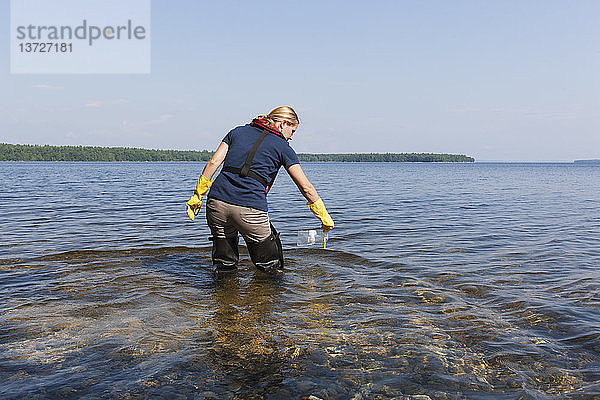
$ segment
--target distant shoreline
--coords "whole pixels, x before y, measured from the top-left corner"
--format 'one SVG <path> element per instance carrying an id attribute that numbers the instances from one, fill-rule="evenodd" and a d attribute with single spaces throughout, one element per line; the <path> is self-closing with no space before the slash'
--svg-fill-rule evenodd
<path id="1" fill-rule="evenodd" d="M 214 152 L 206 150 L 200 151 L 170 150 L 157 150 L 138 148 L 116 147 L 74 146 L 25 145 L 0 143 L 0 161 L 146 161 L 150 162 L 159 161 L 208 161 Z M 454 162 L 473 163 L 476 159 L 463 155 L 427 153 L 337 153 L 324 154 L 298 153 L 300 161 L 309 162 L 440 162 Z"/>

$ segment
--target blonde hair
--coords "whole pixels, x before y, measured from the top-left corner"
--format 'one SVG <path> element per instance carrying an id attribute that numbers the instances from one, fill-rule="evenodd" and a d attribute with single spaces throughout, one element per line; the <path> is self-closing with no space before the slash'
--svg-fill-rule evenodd
<path id="1" fill-rule="evenodd" d="M 265 121 L 268 126 L 274 127 L 276 122 L 283 121 L 287 121 L 295 125 L 299 125 L 299 119 L 295 111 L 291 107 L 287 106 L 279 106 L 270 111 L 266 116 L 262 114 L 257 116 L 256 119 Z"/>

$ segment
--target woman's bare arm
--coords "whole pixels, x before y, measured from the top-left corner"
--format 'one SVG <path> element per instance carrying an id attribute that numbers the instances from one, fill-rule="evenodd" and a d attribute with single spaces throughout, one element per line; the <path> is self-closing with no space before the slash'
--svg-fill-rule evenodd
<path id="1" fill-rule="evenodd" d="M 228 146 L 225 142 L 221 142 L 217 149 L 210 160 L 207 163 L 202 173 L 207 179 L 211 180 L 214 174 L 219 167 L 223 162 L 227 154 L 228 150 Z"/>
<path id="2" fill-rule="evenodd" d="M 287 169 L 288 173 L 302 194 L 308 201 L 309 203 L 313 203 L 319 199 L 319 196 L 316 190 L 305 175 L 302 169 L 299 164 L 294 164 Z"/>

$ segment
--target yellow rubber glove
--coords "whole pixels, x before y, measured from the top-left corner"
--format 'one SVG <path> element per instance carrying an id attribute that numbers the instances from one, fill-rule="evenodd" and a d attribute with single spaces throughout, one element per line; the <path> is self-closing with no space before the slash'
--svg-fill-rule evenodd
<path id="1" fill-rule="evenodd" d="M 208 179 L 202 175 L 201 175 L 197 183 L 194 193 L 186 204 L 187 206 L 187 214 L 189 218 L 193 221 L 200 210 L 201 205 L 203 196 L 207 193 L 213 181 Z"/>
<path id="2" fill-rule="evenodd" d="M 331 217 L 328 213 L 321 198 L 313 203 L 307 203 L 308 208 L 312 211 L 315 216 L 321 221 L 322 225 L 322 229 L 326 236 L 324 243 L 324 249 L 326 246 L 326 242 L 328 238 L 328 232 L 334 228 L 334 223 Z"/>

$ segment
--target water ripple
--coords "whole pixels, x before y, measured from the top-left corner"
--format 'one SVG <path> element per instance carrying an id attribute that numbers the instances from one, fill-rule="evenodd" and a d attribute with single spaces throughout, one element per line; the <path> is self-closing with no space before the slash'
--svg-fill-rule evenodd
<path id="1" fill-rule="evenodd" d="M 422 399 L 593 398 L 600 396 L 600 281 L 598 245 L 600 238 L 600 204 L 597 169 L 560 165 L 530 166 L 525 165 L 307 164 L 304 168 L 319 189 L 336 222 L 327 250 L 293 248 L 295 230 L 317 225 L 287 177 L 280 175 L 271 195 L 271 217 L 282 234 L 286 251 L 287 273 L 275 280 L 256 272 L 242 247 L 242 268 L 234 275 L 216 280 L 211 271 L 208 232 L 203 222 L 189 224 L 182 206 L 201 166 L 194 163 L 137 164 L 85 163 L 2 163 L 1 183 L 10 189 L 0 206 L 0 361 L 0 398 L 42 397 L 73 398 L 254 398 L 287 399 L 313 395 L 323 399 L 376 398 Z M 351 189 L 355 177 L 374 178 L 372 189 L 358 193 Z M 35 182 L 47 182 L 47 196 L 35 196 Z M 138 190 L 141 185 L 160 188 L 159 194 Z"/>

